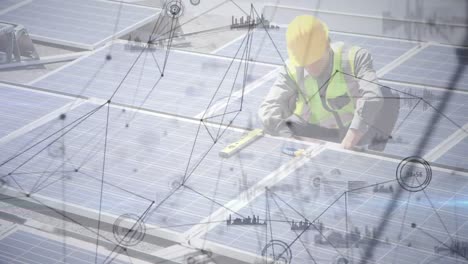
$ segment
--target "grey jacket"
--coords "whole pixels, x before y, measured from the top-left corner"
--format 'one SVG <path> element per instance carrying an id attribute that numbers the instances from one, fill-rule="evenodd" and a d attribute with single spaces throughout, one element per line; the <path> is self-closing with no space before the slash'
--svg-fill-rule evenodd
<path id="1" fill-rule="evenodd" d="M 359 49 L 356 54 L 354 66 L 359 93 L 356 97 L 356 109 L 350 128 L 356 129 L 365 134 L 374 123 L 375 119 L 383 105 L 382 91 L 377 83 L 378 81 L 375 70 L 373 68 L 372 58 L 369 52 L 364 49 Z M 291 136 L 291 132 L 285 123 L 286 119 L 294 113 L 299 86 L 288 74 L 286 66 L 284 66 L 279 73 L 276 81 L 259 108 L 258 114 L 263 123 L 265 132 L 274 135 L 287 136 Z M 332 74 L 333 65 L 329 62 L 329 67 L 316 79 L 320 88 L 325 84 Z M 333 51 L 330 51 L 330 62 L 333 62 Z M 304 78 L 307 78 L 307 71 L 305 71 Z M 309 107 L 313 110 L 313 104 Z"/>

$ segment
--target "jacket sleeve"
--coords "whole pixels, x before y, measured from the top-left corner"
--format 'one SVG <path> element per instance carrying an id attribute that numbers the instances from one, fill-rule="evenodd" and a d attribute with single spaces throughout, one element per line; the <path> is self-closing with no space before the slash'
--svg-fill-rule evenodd
<path id="1" fill-rule="evenodd" d="M 359 90 L 359 97 L 356 101 L 356 108 L 353 120 L 352 121 L 350 127 L 363 133 L 367 132 L 369 128 L 373 126 L 375 120 L 383 105 L 382 93 L 375 70 L 373 68 L 372 58 L 369 52 L 364 49 L 362 49 L 357 52 L 355 59 L 355 75 L 358 80 Z"/>
<path id="2" fill-rule="evenodd" d="M 265 132 L 272 135 L 276 135 L 288 137 L 292 135 L 291 130 L 286 126 L 285 120 L 293 114 L 295 107 L 297 94 L 295 81 L 288 75 L 285 65 L 279 72 L 276 80 L 266 97 L 261 104 L 259 108 L 258 114 L 263 124 Z"/>

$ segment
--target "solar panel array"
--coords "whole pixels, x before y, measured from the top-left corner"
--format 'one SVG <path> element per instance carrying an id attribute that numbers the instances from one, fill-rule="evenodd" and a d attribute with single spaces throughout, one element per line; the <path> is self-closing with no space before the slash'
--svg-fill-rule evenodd
<path id="1" fill-rule="evenodd" d="M 330 37 L 332 42 L 342 41 L 349 45 L 355 45 L 367 49 L 372 54 L 374 62 L 374 68 L 378 70 L 399 57 L 417 45 L 416 43 L 404 41 L 371 37 L 341 33 L 331 32 Z M 264 29 L 257 29 L 252 35 L 252 48 L 250 52 L 252 60 L 277 64 L 283 64 L 283 60 L 286 61 L 288 57 L 286 45 L 285 33 L 286 29 L 282 28 L 278 30 L 269 30 L 267 35 Z M 217 51 L 217 54 L 225 56 L 232 57 L 242 44 L 241 48 L 248 42 L 242 37 L 229 45 Z M 280 52 L 282 59 L 278 53 Z"/>
<path id="2" fill-rule="evenodd" d="M 408 263 L 436 261 L 443 258 L 444 263 L 455 263 L 464 259 L 459 256 L 449 256 L 444 252 L 434 253 L 434 247 L 444 247 L 443 243 L 450 244 L 450 240 L 456 238 L 462 240 L 468 238 L 468 210 L 463 204 L 467 196 L 463 195 L 468 189 L 468 178 L 433 169 L 432 183 L 423 191 L 414 193 L 406 192 L 396 200 L 393 199 L 398 186 L 394 173 L 397 163 L 366 156 L 357 155 L 334 150 L 326 150 L 315 157 L 284 179 L 239 212 L 244 217 L 258 215 L 261 223 L 267 218 L 267 225 L 257 226 L 227 225 L 225 221 L 205 235 L 204 239 L 261 256 L 266 245 L 272 240 L 279 240 L 292 247 L 293 263 L 334 263 L 340 258 L 357 262 L 361 260 L 360 254 L 370 245 L 376 245 L 371 263 Z M 395 203 L 395 207 L 387 219 L 388 226 L 377 241 L 374 234 L 383 214 L 391 203 Z M 291 230 L 292 221 L 298 224 L 307 220 L 315 222 L 307 231 L 299 230 Z M 344 237 L 357 229 L 360 233 L 360 240 L 349 240 L 347 247 Z M 274 253 L 269 248 L 269 254 L 280 255 L 284 247 L 278 247 Z M 375 191 L 376 183 L 379 190 L 381 186 L 387 190 L 392 188 L 394 192 Z M 354 190 L 344 194 L 347 190 Z"/>
<path id="3" fill-rule="evenodd" d="M 142 26 L 142 22 L 149 22 L 154 19 L 159 11 L 155 9 L 133 5 L 121 4 L 109 1 L 92 0 L 74 1 L 46 0 L 33 0 L 26 4 L 0 15 L 0 20 L 23 25 L 33 37 L 59 44 L 64 44 L 80 48 L 85 48 L 92 49 L 108 40 L 115 35 L 120 36 L 138 25 Z"/>
<path id="4" fill-rule="evenodd" d="M 385 79 L 396 81 L 448 88 L 464 90 L 468 90 L 468 74 L 465 70 L 460 72 L 460 77 L 455 84 L 451 84 L 452 77 L 458 70 L 468 63 L 468 49 L 464 48 L 456 48 L 452 47 L 431 45 L 425 48 L 391 71 L 384 76 Z"/>
<path id="5" fill-rule="evenodd" d="M 106 256 L 99 254 L 97 258 L 97 262 L 95 262 L 95 253 L 78 246 L 69 244 L 70 242 L 64 245 L 63 241 L 59 241 L 21 230 L 17 230 L 0 240 L 0 262 L 16 264 L 21 263 L 43 264 L 62 263 L 78 264 L 95 263 L 104 263 Z M 132 262 L 128 261 L 123 261 L 116 259 L 111 263 L 123 264 Z"/>
<path id="6" fill-rule="evenodd" d="M 421 191 L 396 193 L 400 186 L 394 175 L 399 159 L 326 149 L 314 157 L 239 211 L 232 210 L 225 205 L 254 185 L 277 172 L 281 167 L 299 161 L 283 153 L 286 148 L 303 149 L 311 145 L 280 138 L 263 137 L 230 158 L 221 158 L 218 153 L 230 143 L 237 141 L 248 131 L 222 127 L 216 122 L 230 123 L 239 128 L 262 128 L 256 111 L 276 78 L 264 78 L 277 69 L 282 61 L 267 34 L 262 30 L 255 30 L 250 58 L 261 63 L 239 61 L 246 47 L 241 38 L 216 53 L 221 56 L 172 51 L 166 64 L 166 51 L 152 48 L 146 51 L 131 44 L 116 43 L 98 50 L 31 84 L 49 92 L 106 100 L 112 98 L 111 104 L 86 103 L 2 145 L 0 173 L 2 179 L 7 179 L 8 191 L 18 193 L 22 198 L 72 213 L 98 216 L 101 211 L 113 220 L 127 214 L 143 218 L 147 226 L 185 233 L 221 208 L 234 217 L 258 216 L 266 225 L 242 226 L 219 224 L 204 236 L 208 241 L 259 255 L 276 255 L 269 242 L 280 240 L 283 246 L 292 243 L 292 263 L 327 263 L 348 260 L 358 261 L 364 249 L 374 245 L 374 263 L 407 263 L 439 261 L 457 263 L 462 260 L 451 247 L 454 241 L 468 240 L 467 177 L 433 167 L 431 184 Z M 111 36 L 155 15 L 156 10 L 102 1 L 83 1 L 34 0 L 29 4 L 0 16 L 0 20 L 23 21 L 32 34 L 63 42 L 94 46 Z M 403 158 L 418 152 L 423 156 L 443 145 L 444 141 L 466 124 L 466 93 L 457 93 L 442 112 L 439 108 L 445 95 L 442 91 L 381 82 L 399 91 L 401 108 L 395 129 L 384 153 Z M 387 79 L 446 87 L 457 64 L 465 62 L 464 50 L 430 45 L 386 75 Z M 0 138 L 66 104 L 72 100 L 1 86 L 2 96 L 0 103 L 9 106 L 0 112 L 7 125 L 2 126 Z M 53 263 L 62 261 L 63 244 L 19 230 L 0 241 L 0 258 L 9 263 Z M 332 32 L 331 39 L 366 48 L 373 54 L 375 70 L 381 69 L 418 45 L 411 42 Z M 463 167 L 468 140 L 464 140 L 437 159 L 436 164 Z M 94 263 L 94 253 L 70 246 L 67 262 Z M 322 223 L 323 236 L 313 227 L 301 234 L 302 230 L 291 230 L 292 220 L 297 224 L 306 219 Z M 287 55 L 283 28 L 268 31 L 284 59 Z M 381 223 L 384 212 L 390 212 L 385 222 L 388 226 L 377 242 L 374 227 Z M 425 147 L 420 149 L 419 144 L 428 128 L 433 130 L 432 137 L 425 139 Z M 122 12 L 117 31 L 112 31 L 119 7 Z M 433 127 L 432 116 L 442 116 L 437 125 Z M 208 106 L 212 105 L 203 122 L 199 120 Z M 345 235 L 354 239 L 351 247 L 346 243 Z M 463 74 L 457 89 L 463 89 Z M 245 97 L 239 97 L 245 87 Z"/>

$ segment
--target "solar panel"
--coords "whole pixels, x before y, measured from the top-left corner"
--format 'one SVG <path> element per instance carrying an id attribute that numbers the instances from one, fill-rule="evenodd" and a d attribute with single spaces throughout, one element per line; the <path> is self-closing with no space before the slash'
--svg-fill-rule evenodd
<path id="1" fill-rule="evenodd" d="M 74 263 L 78 264 L 95 263 L 95 252 L 85 249 L 77 245 L 71 244 L 69 239 L 65 245 L 62 241 L 58 242 L 60 238 L 54 239 L 33 233 L 21 230 L 17 230 L 0 240 L 0 263 L 34 263 L 39 264 L 62 263 Z M 97 263 L 104 263 L 106 256 L 99 254 L 97 259 Z M 125 264 L 123 263 L 132 263 L 129 261 L 123 261 L 116 259 L 111 263 Z"/>
<path id="2" fill-rule="evenodd" d="M 468 144 L 468 138 L 465 138 L 459 143 L 454 146 L 438 159 L 435 161 L 438 163 L 451 166 L 458 168 L 468 169 L 468 164 L 466 159 L 468 152 L 467 154 Z"/>
<path id="3" fill-rule="evenodd" d="M 22 127 L 55 110 L 71 102 L 71 100 L 65 98 L 21 89 L 6 85 L 0 85 L 0 92 L 2 96 L 0 98 L 0 105 L 2 105 L 0 112 L 0 118 L 2 122 L 2 126 L 0 128 L 0 138 L 1 138 Z"/>
<path id="4" fill-rule="evenodd" d="M 468 90 L 468 73 L 462 71 L 456 84 L 451 84 L 451 81 L 458 68 L 468 63 L 468 50 L 465 48 L 459 48 L 443 46 L 430 45 L 417 53 L 406 61 L 385 75 L 384 78 L 389 80 L 420 84 L 447 88 L 451 88 L 463 90 Z"/>
<path id="5" fill-rule="evenodd" d="M 400 101 L 400 112 L 391 139 L 386 146 L 385 153 L 406 157 L 418 152 L 424 155 L 437 146 L 468 122 L 468 118 L 464 113 L 465 106 L 468 95 L 460 93 L 454 94 L 447 103 L 446 108 L 443 112 L 439 110 L 444 95 L 444 91 L 431 89 L 417 88 L 403 85 L 389 84 L 381 81 L 381 84 L 399 91 Z M 425 139 L 425 147 L 422 149 L 418 149 L 418 145 L 424 136 L 427 129 L 432 129 L 432 137 Z M 439 116 L 439 122 L 434 126 L 431 120 L 434 116 Z"/>
<path id="6" fill-rule="evenodd" d="M 232 158 L 226 159 L 219 157 L 219 152 L 229 143 L 235 142 L 241 138 L 243 133 L 227 130 L 213 147 L 213 140 L 203 126 L 198 133 L 199 124 L 171 118 L 149 115 L 138 113 L 135 118 L 131 111 L 110 107 L 108 147 L 104 179 L 102 211 L 115 217 L 130 213 L 139 216 L 149 208 L 153 210 L 159 202 L 164 202 L 144 220 L 149 224 L 156 224 L 175 231 L 185 231 L 228 201 L 290 160 L 291 157 L 281 153 L 282 148 L 289 146 L 303 149 L 303 145 L 272 138 L 261 138 Z M 106 109 L 102 108 L 65 135 L 63 141 L 50 142 L 60 134 L 35 146 L 13 160 L 0 167 L 0 176 L 12 173 L 12 177 L 8 177 L 11 188 L 21 193 L 30 193 L 35 202 L 47 203 L 51 200 L 62 201 L 64 195 L 66 203 L 98 213 L 101 204 L 100 200 L 105 127 L 106 123 Z M 96 108 L 96 105 L 85 104 L 68 113 L 65 121 L 57 119 L 48 124 L 10 142 L 3 147 L 0 160 L 4 161 L 61 128 Z M 191 175 L 183 188 L 178 189 L 184 175 Z M 50 144 L 46 150 L 31 158 L 36 153 L 46 145 Z M 212 134 L 216 136 L 216 129 L 211 127 Z M 198 134 L 196 143 L 193 141 Z M 185 174 L 186 169 L 191 173 Z"/>
<path id="7" fill-rule="evenodd" d="M 282 256 L 284 261 L 291 255 L 291 261 L 285 263 L 348 263 L 353 260 L 359 262 L 365 249 L 371 245 L 375 246 L 372 261 L 379 263 L 394 263 L 395 259 L 400 263 L 414 263 L 414 259 L 428 261 L 439 258 L 438 262 L 461 261 L 462 257 L 450 254 L 450 239 L 465 241 L 468 236 L 468 226 L 467 207 L 462 205 L 467 197 L 461 194 L 468 188 L 468 180 L 466 176 L 455 175 L 432 168 L 432 179 L 425 189 L 414 192 L 404 191 L 397 200 L 394 195 L 399 187 L 395 174 L 399 160 L 382 160 L 370 156 L 360 155 L 334 150 L 325 150 L 277 184 L 269 187 L 269 191 L 238 212 L 239 216 L 232 214 L 232 219 L 258 215 L 261 223 L 267 219 L 267 225 L 252 226 L 219 224 L 201 239 L 262 256 Z M 388 225 L 377 241 L 375 234 L 383 213 L 388 210 L 390 203 L 396 203 L 386 221 Z M 306 221 L 314 221 L 314 226 L 305 229 Z M 349 262 L 337 262 L 341 258 Z M 291 252 L 284 250 L 290 245 Z M 292 230 L 293 225 L 298 229 Z M 270 245 L 276 244 L 276 248 Z"/>
<path id="8" fill-rule="evenodd" d="M 176 51 L 171 51 L 170 57 L 166 66 L 164 77 L 160 77 L 164 67 L 165 50 L 145 51 L 131 70 L 132 63 L 138 58 L 141 50 L 129 50 L 128 45 L 120 44 L 113 44 L 112 49 L 112 60 L 108 61 L 104 60 L 109 48 L 102 49 L 90 56 L 36 82 L 32 85 L 49 90 L 64 92 L 75 95 L 81 95 L 108 100 L 130 70 L 130 72 L 113 99 L 114 102 L 122 103 L 138 107 L 142 106 L 149 109 L 174 114 L 186 116 L 194 116 L 205 110 L 212 99 L 214 103 L 228 99 L 231 91 L 238 92 L 243 88 L 245 62 L 234 61 L 229 69 L 232 60 L 213 56 Z M 250 63 L 246 83 L 248 85 L 259 79 L 277 67 Z M 152 52 L 157 60 L 157 63 L 153 57 Z"/>
<path id="9" fill-rule="evenodd" d="M 121 4 L 109 1 L 97 1 L 93 0 L 73 1 L 45 0 L 33 0 L 26 4 L 1 15 L 0 20 L 23 25 L 34 38 L 40 40 L 58 44 L 62 44 L 80 48 L 93 49 L 99 45 L 103 44 L 114 36 L 119 37 L 130 31 L 151 21 L 157 17 L 158 10 L 156 9 L 133 5 Z"/>
<path id="10" fill-rule="evenodd" d="M 355 45 L 369 50 L 373 57 L 374 63 L 374 67 L 377 71 L 399 57 L 412 48 L 416 46 L 416 44 L 411 42 L 396 40 L 371 37 L 332 32 L 331 31 L 330 36 L 332 42 L 342 41 L 349 45 Z M 269 35 L 263 30 L 256 30 L 253 34 L 251 56 L 254 60 L 259 61 L 277 64 L 284 64 L 278 53 L 277 48 L 280 52 L 284 60 L 288 58 L 286 46 L 285 34 L 286 30 L 282 28 L 278 30 L 269 30 Z M 217 54 L 232 57 L 239 48 L 243 40 L 243 37 L 241 38 L 218 51 Z M 273 45 L 269 37 L 270 35 L 275 45 Z"/>

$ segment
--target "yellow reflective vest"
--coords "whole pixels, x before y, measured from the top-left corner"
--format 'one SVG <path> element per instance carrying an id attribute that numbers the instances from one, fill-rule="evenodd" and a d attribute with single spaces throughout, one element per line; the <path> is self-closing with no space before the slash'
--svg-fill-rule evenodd
<path id="1" fill-rule="evenodd" d="M 298 85 L 298 92 L 294 114 L 301 117 L 310 123 L 329 128 L 343 128 L 348 126 L 351 122 L 355 112 L 356 100 L 359 96 L 357 80 L 354 77 L 354 62 L 357 51 L 361 48 L 356 46 L 344 49 L 343 41 L 330 44 L 334 54 L 332 75 L 322 88 L 326 90 L 322 97 L 317 82 L 312 76 L 302 77 L 298 77 L 298 72 L 302 71 L 303 76 L 304 67 L 295 67 L 293 61 L 288 62 L 287 66 L 289 75 Z"/>

